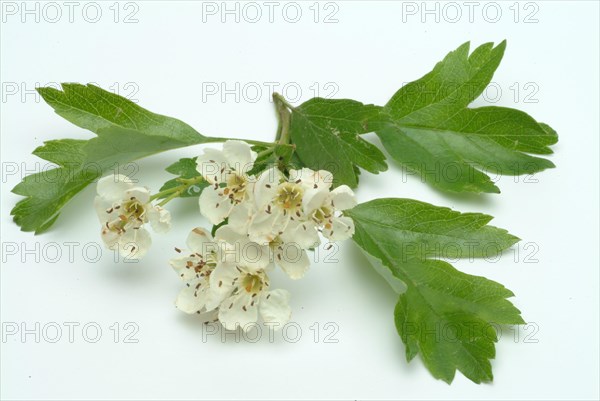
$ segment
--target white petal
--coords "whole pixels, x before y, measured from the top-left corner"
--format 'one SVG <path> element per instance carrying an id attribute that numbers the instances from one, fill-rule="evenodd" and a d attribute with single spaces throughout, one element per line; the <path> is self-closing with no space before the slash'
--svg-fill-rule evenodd
<path id="1" fill-rule="evenodd" d="M 197 319 L 199 319 L 201 323 L 212 323 L 218 321 L 218 310 L 215 309 L 207 312 L 206 311 L 202 311 L 202 312 L 198 314 Z"/>
<path id="2" fill-rule="evenodd" d="M 290 170 L 290 181 L 293 182 L 300 180 L 302 186 L 308 189 L 310 188 L 315 189 L 328 189 L 331 187 L 333 180 L 333 175 L 329 171 L 323 170 L 314 171 L 308 168 L 303 168 L 299 170 Z"/>
<path id="3" fill-rule="evenodd" d="M 116 175 L 112 174 L 104 177 L 99 180 L 97 186 L 97 193 L 102 197 L 107 200 L 112 202 L 124 199 L 124 193 L 133 186 L 132 181 L 126 176 L 120 174 Z"/>
<path id="4" fill-rule="evenodd" d="M 298 279 L 304 276 L 304 275 L 310 266 L 310 261 L 306 252 L 295 244 L 285 244 L 281 246 L 283 249 L 278 254 L 276 262 L 288 275 L 292 279 Z"/>
<path id="5" fill-rule="evenodd" d="M 149 202 L 150 194 L 149 190 L 145 187 L 139 186 L 129 188 L 129 189 L 125 191 L 123 199 L 128 200 L 134 197 L 138 201 L 143 204 L 147 204 Z"/>
<path id="6" fill-rule="evenodd" d="M 164 233 L 168 232 L 171 226 L 171 216 L 169 211 L 159 206 L 151 206 L 149 203 L 147 212 L 149 221 L 154 231 L 158 233 Z"/>
<path id="7" fill-rule="evenodd" d="M 205 229 L 200 227 L 196 227 L 189 233 L 187 239 L 186 244 L 188 248 L 193 252 L 197 252 L 204 256 L 206 254 L 212 251 L 216 251 L 217 247 L 210 233 Z"/>
<path id="8" fill-rule="evenodd" d="M 176 307 L 186 313 L 190 314 L 198 312 L 204 307 L 206 299 L 206 295 L 208 287 L 208 283 L 203 278 L 201 279 L 195 280 L 189 283 L 180 291 L 176 300 Z"/>
<path id="9" fill-rule="evenodd" d="M 252 169 L 254 161 L 256 157 L 256 153 L 252 151 L 250 145 L 245 142 L 236 140 L 228 140 L 223 145 L 223 152 L 229 165 L 237 172 L 244 174 Z"/>
<path id="10" fill-rule="evenodd" d="M 147 252 L 150 248 L 151 244 L 151 237 L 147 230 L 142 227 L 138 229 L 129 228 L 120 236 L 118 241 L 119 253 L 124 257 L 136 259 L 141 259 Z"/>
<path id="11" fill-rule="evenodd" d="M 315 189 L 311 188 L 305 190 L 302 201 L 303 210 L 306 215 L 310 215 L 313 211 L 321 207 L 325 202 L 329 195 L 328 189 L 324 187 L 319 187 Z"/>
<path id="12" fill-rule="evenodd" d="M 229 199 L 226 196 L 220 195 L 220 189 L 216 191 L 213 187 L 208 187 L 203 190 L 199 198 L 200 210 L 203 215 L 214 225 L 220 224 L 229 214 L 233 206 Z"/>
<path id="13" fill-rule="evenodd" d="M 196 257 L 190 257 L 189 255 L 171 259 L 169 262 L 170 264 L 183 281 L 191 281 L 199 278 L 197 273 L 193 267 L 200 262 L 200 258 L 195 256 Z M 191 265 L 187 262 L 191 262 Z"/>
<path id="14" fill-rule="evenodd" d="M 340 217 L 334 217 L 332 226 L 329 230 L 324 228 L 322 232 L 324 236 L 332 241 L 340 241 L 345 240 L 352 237 L 354 233 L 355 229 L 353 220 L 345 215 Z"/>
<path id="15" fill-rule="evenodd" d="M 282 228 L 280 216 L 279 209 L 273 209 L 270 214 L 263 210 L 259 210 L 254 216 L 249 226 L 248 230 L 249 238 L 253 241 L 262 244 L 268 243 L 274 240 L 277 235 L 278 231 Z"/>
<path id="16" fill-rule="evenodd" d="M 120 235 L 115 231 L 107 229 L 105 225 L 104 227 L 103 225 L 101 233 L 101 237 L 103 241 L 107 248 L 114 250 L 118 248 L 118 242 Z"/>
<path id="17" fill-rule="evenodd" d="M 258 305 L 252 298 L 250 293 L 243 290 L 238 294 L 234 295 L 224 300 L 219 309 L 219 320 L 227 330 L 235 330 L 238 326 L 247 331 L 253 327 L 249 323 L 256 323 L 258 316 Z"/>
<path id="18" fill-rule="evenodd" d="M 100 196 L 96 196 L 94 200 L 94 207 L 100 222 L 103 226 L 107 222 L 113 221 L 117 218 L 118 214 L 118 210 L 115 210 L 113 206 L 116 204 Z"/>
<path id="19" fill-rule="evenodd" d="M 281 172 L 275 167 L 272 167 L 262 172 L 254 187 L 254 198 L 257 208 L 262 209 L 266 208 L 267 204 L 271 202 L 277 193 L 277 187 L 283 176 Z"/>
<path id="20" fill-rule="evenodd" d="M 247 236 L 239 233 L 232 228 L 229 223 L 218 228 L 215 233 L 215 241 L 224 241 L 230 244 L 243 243 L 248 242 Z"/>
<path id="21" fill-rule="evenodd" d="M 279 237 L 286 243 L 293 243 L 304 249 L 308 249 L 316 247 L 320 242 L 320 240 L 316 226 L 311 222 L 299 222 L 295 221 L 290 223 Z"/>
<path id="22" fill-rule="evenodd" d="M 209 277 L 210 287 L 210 293 L 206 305 L 206 310 L 211 310 L 219 306 L 219 305 L 224 299 L 230 295 L 238 278 L 240 273 L 233 264 L 219 263 Z"/>
<path id="23" fill-rule="evenodd" d="M 228 224 L 235 232 L 242 234 L 247 234 L 248 228 L 252 218 L 253 210 L 252 206 L 252 202 L 242 202 L 234 207 L 231 211 L 229 215 Z"/>
<path id="24" fill-rule="evenodd" d="M 289 303 L 290 295 L 288 291 L 280 289 L 277 289 L 263 294 L 260 304 L 260 313 L 264 321 L 270 323 L 277 323 L 276 328 L 280 328 L 288 322 L 291 316 L 291 310 Z"/>
<path id="25" fill-rule="evenodd" d="M 334 207 L 338 210 L 344 210 L 352 208 L 357 205 L 357 202 L 354 193 L 351 188 L 346 185 L 342 185 L 331 191 L 330 196 L 332 202 Z"/>
<path id="26" fill-rule="evenodd" d="M 217 230 L 215 234 L 215 238 L 219 243 L 219 261 L 233 264 L 245 267 L 250 271 L 255 271 L 266 267 L 270 261 L 270 248 L 266 245 L 261 245 L 255 242 L 250 241 L 247 235 L 237 233 L 228 225 L 224 225 Z"/>
<path id="27" fill-rule="evenodd" d="M 203 154 L 199 155 L 197 159 L 197 170 L 210 184 L 214 184 L 216 182 L 221 182 L 223 179 L 221 171 L 228 168 L 226 157 L 222 151 L 212 148 L 206 148 Z"/>

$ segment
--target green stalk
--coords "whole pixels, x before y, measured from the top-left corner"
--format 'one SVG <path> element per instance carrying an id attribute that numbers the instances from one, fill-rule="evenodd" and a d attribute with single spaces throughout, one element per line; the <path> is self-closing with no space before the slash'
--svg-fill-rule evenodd
<path id="1" fill-rule="evenodd" d="M 273 95 L 273 101 L 274 101 L 279 122 L 278 125 L 276 137 L 276 141 L 280 144 L 284 145 L 290 143 L 290 137 L 289 130 L 291 114 L 290 115 L 290 110 L 294 110 L 294 107 L 286 101 L 284 97 L 279 94 L 275 92 Z"/>
<path id="2" fill-rule="evenodd" d="M 161 191 L 155 194 L 150 197 L 150 201 L 169 195 L 165 198 L 157 205 L 162 206 L 171 200 L 178 197 L 191 186 L 199 183 L 203 181 L 203 176 L 198 176 L 187 180 L 182 178 L 176 179 L 183 184 L 181 185 Z"/>

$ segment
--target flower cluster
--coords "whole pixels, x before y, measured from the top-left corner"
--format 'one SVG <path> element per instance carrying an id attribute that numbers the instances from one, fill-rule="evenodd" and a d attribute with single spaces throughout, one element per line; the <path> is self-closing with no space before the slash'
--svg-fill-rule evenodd
<path id="1" fill-rule="evenodd" d="M 332 174 L 323 170 L 315 171 L 305 168 L 289 171 L 287 176 L 275 167 L 269 168 L 256 175 L 251 175 L 257 155 L 246 142 L 230 140 L 224 143 L 223 150 L 207 149 L 197 160 L 198 171 L 210 185 L 201 192 L 199 200 L 201 213 L 214 225 L 218 227 L 213 238 L 205 229 L 196 228 L 189 234 L 186 251 L 177 250 L 184 255 L 171 260 L 171 264 L 186 285 L 177 298 L 176 307 L 187 313 L 206 313 L 217 318 L 227 329 L 241 328 L 245 330 L 261 316 L 264 322 L 274 324 L 275 328 L 286 323 L 290 318 L 289 293 L 282 289 L 271 290 L 268 273 L 278 265 L 291 279 L 299 279 L 306 273 L 310 264 L 306 251 L 321 244 L 319 233 L 330 241 L 338 241 L 350 238 L 354 232 L 354 225 L 351 219 L 342 215 L 342 211 L 354 207 L 356 203 L 353 191 L 344 184 L 332 190 Z"/>
<path id="2" fill-rule="evenodd" d="M 152 204 L 150 200 L 150 191 L 145 187 L 137 186 L 126 176 L 118 174 L 106 176 L 99 180 L 97 186 L 97 194 L 94 204 L 101 226 L 101 236 L 106 246 L 111 249 L 116 250 L 124 257 L 141 258 L 146 254 L 151 244 L 151 238 L 144 226 L 148 221 L 155 232 L 164 233 L 170 229 L 170 213 L 161 207 Z"/>

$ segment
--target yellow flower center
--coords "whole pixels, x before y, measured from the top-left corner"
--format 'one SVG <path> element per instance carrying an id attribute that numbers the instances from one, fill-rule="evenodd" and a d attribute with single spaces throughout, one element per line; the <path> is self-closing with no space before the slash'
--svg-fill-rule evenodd
<path id="1" fill-rule="evenodd" d="M 233 203 L 240 203 L 244 200 L 246 192 L 247 185 L 246 178 L 234 172 L 230 172 L 232 173 L 227 174 L 226 182 L 226 186 L 223 191 L 223 194 L 229 198 Z"/>
<path id="2" fill-rule="evenodd" d="M 247 273 L 241 280 L 241 287 L 245 289 L 249 293 L 258 293 L 262 290 L 264 283 L 265 285 L 266 278 L 264 274 L 253 274 Z"/>
<path id="3" fill-rule="evenodd" d="M 302 203 L 303 191 L 302 187 L 298 184 L 286 182 L 279 186 L 275 200 L 275 204 L 282 208 L 285 211 L 289 211 L 291 212 L 300 209 Z"/>

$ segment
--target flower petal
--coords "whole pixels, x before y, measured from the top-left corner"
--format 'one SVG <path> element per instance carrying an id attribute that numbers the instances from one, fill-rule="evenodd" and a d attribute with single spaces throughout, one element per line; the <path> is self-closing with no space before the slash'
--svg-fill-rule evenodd
<path id="1" fill-rule="evenodd" d="M 262 172 L 255 184 L 254 189 L 254 197 L 255 203 L 258 209 L 263 209 L 267 207 L 267 204 L 271 202 L 277 193 L 277 187 L 280 181 L 283 177 L 282 173 L 275 167 L 272 167 Z"/>
<path id="2" fill-rule="evenodd" d="M 205 304 L 207 294 L 208 284 L 204 278 L 195 280 L 187 284 L 179 293 L 176 300 L 176 307 L 186 313 L 190 314 L 195 313 L 203 309 Z"/>
<path id="3" fill-rule="evenodd" d="M 290 294 L 287 290 L 277 289 L 263 294 L 260 304 L 260 313 L 264 321 L 268 323 L 276 323 L 275 328 L 280 328 L 288 322 L 291 317 L 291 309 L 289 305 Z"/>
<path id="4" fill-rule="evenodd" d="M 150 194 L 148 188 L 140 186 L 135 186 L 137 187 L 132 187 L 126 190 L 123 195 L 124 195 L 122 199 L 127 200 L 134 198 L 138 201 L 143 204 L 147 204 L 149 202 Z"/>
<path id="5" fill-rule="evenodd" d="M 355 229 L 354 223 L 352 219 L 346 216 L 342 216 L 338 217 L 333 217 L 332 227 L 329 229 L 324 228 L 322 232 L 325 237 L 332 241 L 340 241 L 345 240 L 352 237 L 354 233 Z"/>
<path id="6" fill-rule="evenodd" d="M 280 214 L 279 209 L 275 209 L 268 213 L 264 210 L 257 211 L 250 224 L 248 229 L 248 233 L 250 240 L 262 244 L 268 243 L 274 240 L 280 230 L 282 221 Z"/>
<path id="7" fill-rule="evenodd" d="M 315 189 L 311 188 L 305 190 L 302 201 L 303 210 L 306 215 L 310 215 L 313 211 L 321 207 L 325 202 L 329 195 L 328 189 L 324 187 L 318 187 Z"/>
<path id="8" fill-rule="evenodd" d="M 238 326 L 246 331 L 252 328 L 251 323 L 256 323 L 258 316 L 258 304 L 252 299 L 251 294 L 245 291 L 241 291 L 240 293 L 232 296 L 224 300 L 219 310 L 219 320 L 227 330 L 235 330 Z"/>
<path id="9" fill-rule="evenodd" d="M 118 243 L 120 235 L 120 234 L 113 230 L 110 230 L 104 226 L 103 225 L 101 233 L 101 237 L 103 241 L 107 248 L 114 250 L 118 248 Z"/>
<path id="10" fill-rule="evenodd" d="M 159 206 L 153 206 L 149 205 L 147 212 L 149 221 L 154 231 L 158 233 L 164 233 L 168 232 L 171 226 L 171 216 L 169 211 Z"/>
<path id="11" fill-rule="evenodd" d="M 331 187 L 333 180 L 333 176 L 330 172 L 325 170 L 321 170 L 315 171 L 305 167 L 299 170 L 290 169 L 290 181 L 293 182 L 300 180 L 301 184 L 307 189 L 327 189 L 327 190 Z"/>
<path id="12" fill-rule="evenodd" d="M 209 279 L 210 285 L 210 293 L 206 305 L 206 310 L 211 310 L 219 306 L 223 300 L 229 296 L 233 290 L 236 282 L 240 274 L 235 265 L 220 262 L 211 274 Z"/>
<path id="13" fill-rule="evenodd" d="M 200 227 L 196 227 L 189 233 L 187 239 L 186 244 L 188 248 L 193 252 L 199 253 L 204 256 L 208 252 L 218 250 L 211 235 L 206 229 Z"/>
<path id="14" fill-rule="evenodd" d="M 305 222 L 291 221 L 280 236 L 283 242 L 297 244 L 300 248 L 307 249 L 313 248 L 319 245 L 320 240 L 316 226 L 311 222 Z"/>
<path id="15" fill-rule="evenodd" d="M 215 241 L 223 241 L 233 245 L 237 243 L 243 243 L 248 242 L 247 235 L 239 233 L 232 228 L 229 223 L 218 228 L 215 233 Z"/>
<path id="16" fill-rule="evenodd" d="M 94 207 L 96 211 L 100 223 L 104 226 L 106 222 L 112 221 L 116 219 L 118 215 L 118 210 L 114 208 L 115 203 L 111 202 L 100 196 L 96 196 L 94 200 Z"/>
<path id="17" fill-rule="evenodd" d="M 197 161 L 196 170 L 211 184 L 223 181 L 223 174 L 221 173 L 224 169 L 228 169 L 227 159 L 222 151 L 212 148 L 206 148 L 203 153 L 197 157 Z"/>
<path id="18" fill-rule="evenodd" d="M 170 264 L 183 281 L 191 281 L 200 278 L 199 275 L 194 268 L 201 260 L 200 258 L 196 256 L 192 257 L 188 256 L 184 256 L 180 257 L 169 259 Z"/>
<path id="19" fill-rule="evenodd" d="M 270 251 L 268 245 L 261 245 L 255 242 L 250 241 L 247 235 L 237 233 L 227 224 L 217 229 L 214 240 L 219 241 L 219 261 L 234 264 L 246 268 L 250 271 L 255 271 L 266 267 L 270 261 Z"/>
<path id="20" fill-rule="evenodd" d="M 252 219 L 253 212 L 252 203 L 250 202 L 242 202 L 236 206 L 232 209 L 229 215 L 228 221 L 228 225 L 236 232 L 242 234 L 247 234 L 249 226 Z"/>
<path id="21" fill-rule="evenodd" d="M 203 190 L 199 198 L 200 212 L 214 225 L 220 224 L 229 214 L 233 206 L 228 198 L 220 194 L 221 190 L 220 189 L 216 190 L 212 187 L 208 187 Z"/>
<path id="22" fill-rule="evenodd" d="M 113 175 L 108 175 L 100 179 L 97 184 L 97 193 L 102 197 L 108 201 L 112 202 L 124 199 L 124 192 L 133 187 L 132 181 L 127 176 L 120 174 L 116 175 L 112 174 Z"/>
<path id="23" fill-rule="evenodd" d="M 151 237 L 149 233 L 146 229 L 142 228 L 137 229 L 129 228 L 119 237 L 118 242 L 119 252 L 123 257 L 137 259 L 141 259 L 147 252 L 150 248 L 151 244 Z"/>
<path id="24" fill-rule="evenodd" d="M 251 148 L 249 144 L 245 142 L 237 140 L 228 140 L 223 145 L 223 154 L 224 154 L 229 166 L 233 168 L 236 172 L 244 174 L 252 169 L 254 160 L 256 159 L 257 154 L 251 150 Z"/>
<path id="25" fill-rule="evenodd" d="M 352 208 L 357 205 L 357 202 L 354 193 L 351 188 L 346 185 L 342 185 L 332 190 L 330 194 L 330 198 L 334 207 L 338 210 L 344 210 Z"/>
<path id="26" fill-rule="evenodd" d="M 310 261 L 306 252 L 295 244 L 284 244 L 281 251 L 277 253 L 276 263 L 287 273 L 290 278 L 295 280 L 303 277 L 310 266 Z"/>

